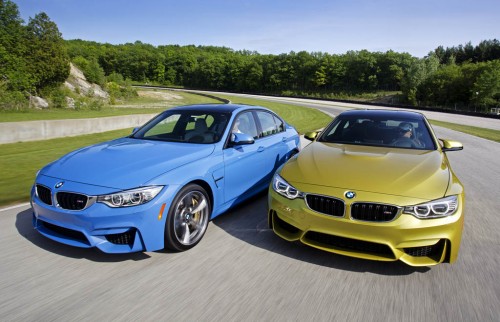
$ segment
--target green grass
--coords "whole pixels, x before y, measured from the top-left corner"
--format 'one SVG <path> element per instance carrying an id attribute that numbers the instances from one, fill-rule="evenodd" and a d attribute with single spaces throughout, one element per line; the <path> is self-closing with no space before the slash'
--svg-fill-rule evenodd
<path id="1" fill-rule="evenodd" d="M 479 137 L 497 142 L 500 142 L 500 131 L 496 130 L 489 129 L 476 127 L 457 124 L 439 121 L 434 120 L 430 120 L 430 124 L 438 126 L 443 127 L 450 129 L 468 134 Z"/>
<path id="2" fill-rule="evenodd" d="M 126 129 L 101 133 L 67 138 L 61 138 L 41 141 L 25 142 L 0 145 L 2 152 L 0 156 L 0 176 L 1 180 L 0 189 L 0 205 L 6 205 L 29 200 L 29 195 L 31 186 L 35 178 L 36 172 L 45 165 L 59 158 L 63 155 L 78 148 L 104 141 L 113 139 L 125 136 L 131 133 L 132 129 Z"/>

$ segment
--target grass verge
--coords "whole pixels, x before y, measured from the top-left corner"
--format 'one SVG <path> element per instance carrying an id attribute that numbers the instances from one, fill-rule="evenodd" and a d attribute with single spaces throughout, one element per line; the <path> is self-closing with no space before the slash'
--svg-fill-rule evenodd
<path id="1" fill-rule="evenodd" d="M 67 138 L 62 138 L 40 141 L 14 143 L 0 145 L 2 152 L 0 156 L 0 176 L 1 180 L 0 189 L 0 206 L 3 206 L 14 203 L 28 201 L 30 190 L 35 178 L 36 172 L 45 165 L 59 158 L 63 155 L 78 148 L 94 144 L 100 142 L 125 136 L 131 133 L 132 129 L 127 129 Z"/>
<path id="2" fill-rule="evenodd" d="M 472 135 L 497 142 L 500 142 L 500 131 L 496 130 L 489 129 L 476 127 L 457 124 L 439 121 L 433 120 L 429 120 L 432 125 L 443 127 L 457 131 Z"/>

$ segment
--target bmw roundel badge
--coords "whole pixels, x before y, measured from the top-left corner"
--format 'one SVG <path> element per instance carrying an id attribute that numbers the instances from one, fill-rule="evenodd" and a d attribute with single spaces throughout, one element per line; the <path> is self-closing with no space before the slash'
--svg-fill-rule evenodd
<path id="1" fill-rule="evenodd" d="M 64 182 L 62 181 L 60 182 L 58 182 L 55 186 L 56 190 L 57 189 L 63 186 L 64 184 Z"/>
<path id="2" fill-rule="evenodd" d="M 345 197 L 349 199 L 353 199 L 356 195 L 356 193 L 352 191 L 349 191 L 345 192 Z"/>

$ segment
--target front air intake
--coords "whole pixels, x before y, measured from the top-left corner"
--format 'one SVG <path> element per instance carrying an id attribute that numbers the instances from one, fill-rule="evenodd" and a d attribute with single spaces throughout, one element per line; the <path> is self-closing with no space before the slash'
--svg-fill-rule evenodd
<path id="1" fill-rule="evenodd" d="M 85 208 L 87 204 L 88 198 L 86 195 L 79 194 L 75 193 L 65 192 L 58 192 L 56 196 L 57 201 L 60 208 L 68 210 L 81 210 Z"/>
<path id="2" fill-rule="evenodd" d="M 37 184 L 36 187 L 36 192 L 39 199 L 44 203 L 48 205 L 52 205 L 52 199 L 51 190 L 43 185 Z"/>
<path id="3" fill-rule="evenodd" d="M 107 240 L 111 243 L 118 245 L 129 245 L 131 248 L 134 243 L 136 233 L 136 229 L 131 229 L 125 233 L 105 235 L 107 236 L 105 236 Z"/>
<path id="4" fill-rule="evenodd" d="M 443 252 L 445 244 L 445 240 L 440 240 L 439 242 L 434 245 L 424 246 L 420 247 L 404 248 L 404 252 L 407 254 L 411 256 L 418 257 L 424 257 L 439 258 Z"/>
<path id="5" fill-rule="evenodd" d="M 306 234 L 305 239 L 314 242 L 319 243 L 327 247 L 348 251 L 374 255 L 385 258 L 394 259 L 394 254 L 389 246 L 382 244 L 359 240 L 338 236 L 326 234 L 314 231 L 310 231 Z"/>
<path id="6" fill-rule="evenodd" d="M 344 210 L 345 208 L 344 203 L 342 200 L 326 196 L 310 194 L 306 194 L 306 200 L 307 206 L 311 209 L 317 212 L 331 216 L 340 217 L 344 216 Z"/>
<path id="7" fill-rule="evenodd" d="M 376 222 L 383 222 L 392 221 L 398 213 L 399 207 L 389 205 L 372 203 L 354 203 L 351 207 L 351 218 L 358 220 Z"/>

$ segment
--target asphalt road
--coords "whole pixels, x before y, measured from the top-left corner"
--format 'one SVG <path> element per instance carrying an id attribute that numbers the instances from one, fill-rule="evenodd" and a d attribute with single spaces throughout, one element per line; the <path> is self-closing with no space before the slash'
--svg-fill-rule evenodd
<path id="1" fill-rule="evenodd" d="M 0 211 L 0 321 L 94 321 L 98 320 L 191 321 L 498 321 L 500 316 L 500 215 L 500 187 L 500 144 L 442 128 L 435 128 L 439 136 L 459 140 L 465 145 L 464 151 L 448 153 L 453 169 L 466 187 L 466 219 L 458 261 L 454 265 L 444 264 L 428 268 L 413 268 L 399 262 L 377 262 L 339 256 L 282 240 L 267 228 L 266 195 L 261 195 L 215 219 L 209 225 L 206 235 L 198 246 L 185 253 L 153 252 L 109 256 L 94 249 L 81 249 L 58 244 L 33 231 L 29 206 L 20 206 Z"/>

